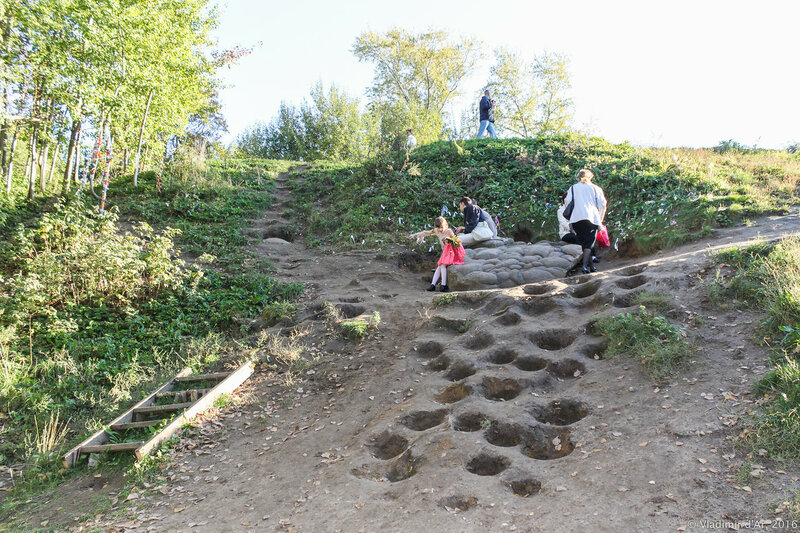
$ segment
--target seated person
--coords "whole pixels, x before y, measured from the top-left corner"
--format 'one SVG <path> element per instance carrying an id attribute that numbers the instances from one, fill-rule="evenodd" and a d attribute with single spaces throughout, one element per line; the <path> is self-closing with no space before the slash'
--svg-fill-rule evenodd
<path id="1" fill-rule="evenodd" d="M 490 216 L 482 211 L 479 206 L 473 204 L 472 200 L 468 197 L 460 198 L 459 207 L 464 216 L 464 226 L 459 227 L 456 231 L 463 246 L 469 246 L 491 239 L 495 235 L 486 220 Z"/>

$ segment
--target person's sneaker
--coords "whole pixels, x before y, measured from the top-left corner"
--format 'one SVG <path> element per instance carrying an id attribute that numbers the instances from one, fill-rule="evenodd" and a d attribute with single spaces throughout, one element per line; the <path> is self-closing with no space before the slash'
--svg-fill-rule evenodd
<path id="1" fill-rule="evenodd" d="M 597 272 L 597 268 L 593 265 L 595 264 L 590 264 L 589 269 L 591 273 Z"/>
<path id="2" fill-rule="evenodd" d="M 441 285 L 441 292 L 450 292 L 448 285 Z"/>
<path id="3" fill-rule="evenodd" d="M 596 257 L 597 256 L 592 256 L 592 262 L 597 263 L 601 262 L 600 261 L 600 258 Z"/>
<path id="4" fill-rule="evenodd" d="M 436 290 L 436 286 L 432 284 L 425 290 L 431 292 Z"/>
<path id="5" fill-rule="evenodd" d="M 582 267 L 581 269 L 582 273 L 587 274 L 588 274 L 592 271 L 588 268 L 590 267 Z"/>

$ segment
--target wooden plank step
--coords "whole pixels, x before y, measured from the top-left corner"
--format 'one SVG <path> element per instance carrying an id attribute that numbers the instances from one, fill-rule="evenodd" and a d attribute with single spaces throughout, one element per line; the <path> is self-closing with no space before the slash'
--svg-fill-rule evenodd
<path id="1" fill-rule="evenodd" d="M 189 389 L 181 391 L 173 391 L 165 392 L 157 394 L 156 399 L 160 399 L 160 398 L 180 396 L 184 394 L 190 394 L 195 391 L 199 396 L 206 394 L 212 388 L 203 388 L 201 389 Z"/>
<path id="2" fill-rule="evenodd" d="M 155 420 L 144 421 L 113 424 L 108 427 L 109 430 L 115 431 L 124 431 L 130 429 L 136 429 L 150 427 L 158 425 L 164 421 L 161 419 L 153 419 Z"/>
<path id="3" fill-rule="evenodd" d="M 231 372 L 218 372 L 215 373 L 191 375 L 180 377 L 176 377 L 174 381 L 177 382 L 188 382 L 208 380 L 221 380 L 229 376 Z"/>
<path id="4" fill-rule="evenodd" d="M 135 450 L 143 445 L 144 441 L 137 441 L 135 442 L 129 442 L 108 444 L 92 445 L 82 446 L 79 453 L 84 454 L 109 452 L 130 451 Z"/>
<path id="5" fill-rule="evenodd" d="M 186 402 L 184 403 L 180 403 L 160 405 L 140 407 L 133 410 L 134 414 L 150 414 L 165 413 L 183 410 L 191 406 L 195 402 Z"/>

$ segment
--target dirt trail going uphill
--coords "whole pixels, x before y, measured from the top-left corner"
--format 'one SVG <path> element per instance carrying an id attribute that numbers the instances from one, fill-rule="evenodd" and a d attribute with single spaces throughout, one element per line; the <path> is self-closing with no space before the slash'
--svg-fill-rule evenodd
<path id="1" fill-rule="evenodd" d="M 744 459 L 727 438 L 736 433 L 753 384 L 765 370 L 766 351 L 751 341 L 758 317 L 747 312 L 704 309 L 699 278 L 710 265 L 707 249 L 800 230 L 799 216 L 768 217 L 757 226 L 719 231 L 714 239 L 635 261 L 604 262 L 600 273 L 503 290 L 460 294 L 449 306 L 431 307 L 431 293 L 423 292 L 428 275 L 408 273 L 368 252 L 323 253 L 297 242 L 284 244 L 281 213 L 289 194 L 285 174 L 277 181 L 278 206 L 254 226 L 268 237 L 258 251 L 276 262 L 279 277 L 309 284 L 306 306 L 327 300 L 355 313 L 380 311 L 380 334 L 356 347 L 317 333 L 319 320 L 308 314 L 309 345 L 331 356 L 292 387 L 293 401 L 277 404 L 286 391 L 258 379 L 251 388 L 255 401 L 236 409 L 200 438 L 187 439 L 179 446 L 165 484 L 139 500 L 113 528 L 128 531 L 481 531 L 702 531 L 700 519 L 762 520 L 776 518 L 774 507 L 784 499 L 798 473 L 765 465 L 764 476 L 743 483 L 735 478 Z M 592 317 L 615 313 L 629 306 L 633 292 L 644 290 L 667 290 L 677 301 L 672 319 L 689 324 L 698 350 L 694 361 L 672 382 L 657 388 L 633 361 L 601 358 L 602 340 L 585 326 Z"/>

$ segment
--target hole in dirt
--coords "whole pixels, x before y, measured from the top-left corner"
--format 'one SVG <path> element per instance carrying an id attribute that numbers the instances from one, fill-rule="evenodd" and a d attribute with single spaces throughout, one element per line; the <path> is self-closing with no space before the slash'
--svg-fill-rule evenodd
<path id="1" fill-rule="evenodd" d="M 477 431 L 483 428 L 488 420 L 484 414 L 472 412 L 470 413 L 466 413 L 456 416 L 453 421 L 453 429 L 462 432 L 472 432 Z"/>
<path id="2" fill-rule="evenodd" d="M 449 512 L 464 512 L 477 505 L 478 501 L 474 496 L 460 496 L 454 495 L 437 500 L 438 505 Z"/>
<path id="3" fill-rule="evenodd" d="M 641 290 L 637 290 L 622 294 L 614 294 L 613 299 L 613 305 L 618 308 L 625 308 L 630 307 L 636 305 L 635 302 L 638 297 L 642 292 Z"/>
<path id="4" fill-rule="evenodd" d="M 437 315 L 432 317 L 428 321 L 429 327 L 436 330 L 443 330 L 460 334 L 467 331 L 472 321 L 471 319 L 455 319 Z"/>
<path id="5" fill-rule="evenodd" d="M 522 318 L 520 314 L 514 311 L 509 310 L 497 318 L 496 322 L 504 326 L 512 326 L 520 323 Z"/>
<path id="6" fill-rule="evenodd" d="M 580 354 L 590 359 L 596 360 L 600 360 L 604 358 L 604 353 L 607 347 L 607 343 L 603 342 L 596 343 L 588 344 L 586 346 L 582 347 L 579 351 Z"/>
<path id="7" fill-rule="evenodd" d="M 505 470 L 510 464 L 510 460 L 505 457 L 482 452 L 470 460 L 466 465 L 466 469 L 471 473 L 482 476 L 493 476 L 498 474 Z"/>
<path id="8" fill-rule="evenodd" d="M 563 379 L 578 377 L 586 372 L 584 364 L 574 359 L 564 359 L 559 361 L 550 363 L 547 367 L 547 371 L 554 376 Z"/>
<path id="9" fill-rule="evenodd" d="M 574 445 L 570 439 L 570 433 L 569 429 L 555 426 L 536 426 L 530 430 L 524 439 L 521 453 L 531 458 L 539 460 L 548 460 L 557 459 L 570 454 L 574 449 Z"/>
<path id="10" fill-rule="evenodd" d="M 337 308 L 343 317 L 343 318 L 347 319 L 354 318 L 362 314 L 366 311 L 366 307 L 362 305 L 358 305 L 349 303 L 335 305 Z"/>
<path id="11" fill-rule="evenodd" d="M 405 451 L 408 446 L 408 440 L 399 435 L 384 431 L 384 432 L 372 438 L 370 443 L 366 445 L 370 450 L 373 456 L 382 460 L 387 460 L 395 457 Z"/>
<path id="12" fill-rule="evenodd" d="M 506 378 L 484 377 L 482 383 L 484 395 L 487 399 L 498 401 L 506 401 L 517 397 L 520 393 L 521 388 L 518 382 L 511 378 Z"/>
<path id="13" fill-rule="evenodd" d="M 622 288 L 627 289 L 633 289 L 638 287 L 648 282 L 649 280 L 647 276 L 643 275 L 637 275 L 625 279 L 621 279 L 616 282 L 616 285 Z"/>
<path id="14" fill-rule="evenodd" d="M 541 295 L 551 291 L 555 289 L 554 285 L 550 283 L 538 283 L 524 286 L 523 289 L 524 293 L 530 295 Z"/>
<path id="15" fill-rule="evenodd" d="M 527 300 L 520 303 L 521 310 L 530 316 L 537 316 L 545 314 L 556 308 L 557 304 L 550 298 L 537 298 Z"/>
<path id="16" fill-rule="evenodd" d="M 438 409 L 440 410 L 428 411 L 419 411 L 413 412 L 401 418 L 400 423 L 412 430 L 417 431 L 423 431 L 441 424 L 444 420 L 447 414 L 447 409 Z"/>
<path id="17" fill-rule="evenodd" d="M 586 282 L 592 279 L 592 275 L 580 275 L 578 276 L 570 277 L 563 280 L 566 284 L 571 285 L 578 285 Z"/>
<path id="18" fill-rule="evenodd" d="M 602 284 L 601 280 L 595 280 L 597 281 L 582 284 L 574 287 L 570 293 L 573 297 L 578 298 L 585 298 L 589 296 L 594 295 L 599 289 Z"/>
<path id="19" fill-rule="evenodd" d="M 619 275 L 626 276 L 633 276 L 641 273 L 647 269 L 647 265 L 636 265 L 625 268 L 621 271 Z"/>
<path id="20" fill-rule="evenodd" d="M 472 391 L 472 387 L 469 386 L 462 383 L 456 383 L 445 388 L 442 392 L 435 396 L 435 400 L 440 403 L 447 404 L 455 403 L 467 397 Z"/>
<path id="21" fill-rule="evenodd" d="M 517 445 L 521 442 L 521 437 L 519 429 L 515 424 L 493 421 L 487 430 L 484 434 L 484 438 L 491 444 L 501 447 L 512 447 Z"/>
<path id="22" fill-rule="evenodd" d="M 477 350 L 486 348 L 490 346 L 494 343 L 494 339 L 492 335 L 488 333 L 484 332 L 478 332 L 471 336 L 464 342 L 464 346 L 468 348 L 473 350 Z"/>
<path id="23" fill-rule="evenodd" d="M 566 426 L 574 423 L 582 419 L 588 415 L 589 411 L 587 404 L 578 400 L 566 399 L 556 400 L 551 402 L 541 410 L 539 414 L 535 416 L 538 421 L 556 426 Z"/>
<path id="24" fill-rule="evenodd" d="M 500 365 L 511 363 L 515 360 L 517 356 L 517 352 L 510 348 L 501 348 L 489 355 L 486 359 L 489 363 Z"/>
<path id="25" fill-rule="evenodd" d="M 363 301 L 363 298 L 359 297 L 350 297 L 346 298 L 341 298 L 340 301 L 344 303 L 359 303 Z"/>
<path id="26" fill-rule="evenodd" d="M 460 360 L 452 364 L 446 376 L 451 381 L 459 381 L 476 373 L 476 369 L 472 363 Z"/>
<path id="27" fill-rule="evenodd" d="M 293 242 L 295 236 L 293 230 L 285 226 L 274 226 L 265 230 L 263 234 L 263 239 L 272 238 L 277 238 L 282 239 L 289 242 Z"/>
<path id="28" fill-rule="evenodd" d="M 538 371 L 543 369 L 547 366 L 548 362 L 547 360 L 539 357 L 531 356 L 524 357 L 516 358 L 515 366 L 521 370 L 528 372 L 533 372 Z"/>
<path id="29" fill-rule="evenodd" d="M 446 369 L 449 365 L 451 361 L 450 358 L 444 355 L 441 355 L 432 361 L 428 366 L 431 370 L 436 371 L 442 371 Z"/>
<path id="30" fill-rule="evenodd" d="M 380 482 L 386 481 L 395 482 L 401 481 L 407 479 L 416 474 L 421 460 L 417 457 L 413 455 L 410 449 L 404 452 L 400 457 L 396 459 L 389 465 L 365 465 L 351 470 L 351 474 L 359 478 Z"/>
<path id="31" fill-rule="evenodd" d="M 536 344 L 539 348 L 550 351 L 560 350 L 569 346 L 574 342 L 577 336 L 576 332 L 570 329 L 549 329 L 547 330 L 541 330 L 530 334 L 529 339 Z"/>
<path id="32" fill-rule="evenodd" d="M 421 357 L 426 358 L 432 358 L 440 355 L 444 350 L 444 346 L 440 343 L 436 341 L 428 341 L 417 347 L 417 352 Z"/>
<path id="33" fill-rule="evenodd" d="M 541 482 L 535 478 L 529 477 L 505 481 L 503 483 L 514 495 L 525 498 L 537 493 L 541 492 Z"/>
<path id="34" fill-rule="evenodd" d="M 410 450 L 408 450 L 398 459 L 390 467 L 386 474 L 386 478 L 391 482 L 397 482 L 407 479 L 416 474 L 419 462 L 418 458 L 414 457 Z"/>

